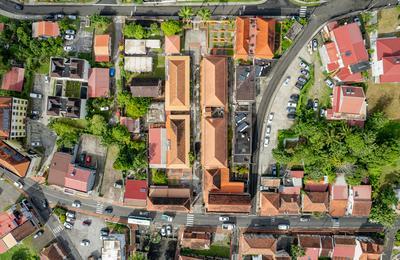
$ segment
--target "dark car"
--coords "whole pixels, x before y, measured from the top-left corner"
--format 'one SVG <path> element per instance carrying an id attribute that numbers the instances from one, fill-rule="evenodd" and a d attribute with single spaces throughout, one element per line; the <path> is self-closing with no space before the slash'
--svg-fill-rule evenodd
<path id="1" fill-rule="evenodd" d="M 307 81 L 307 79 L 303 77 L 299 76 L 301 77 L 298 77 L 298 81 L 296 82 L 299 82 L 303 84 L 305 84 Z"/>
<path id="2" fill-rule="evenodd" d="M 318 40 L 317 39 L 313 39 L 312 42 L 312 47 L 313 51 L 316 51 L 318 47 Z"/>
<path id="3" fill-rule="evenodd" d="M 89 219 L 84 220 L 82 223 L 84 226 L 90 226 L 91 224 L 91 220 Z"/>
<path id="4" fill-rule="evenodd" d="M 292 94 L 290 97 L 290 99 L 296 102 L 299 100 L 299 95 L 297 94 Z"/>
<path id="5" fill-rule="evenodd" d="M 24 6 L 20 4 L 15 4 L 14 8 L 17 10 L 23 10 L 24 8 Z"/>
<path id="6" fill-rule="evenodd" d="M 105 212 L 110 214 L 111 213 L 113 212 L 113 208 L 110 206 L 109 206 L 105 208 Z"/>
<path id="7" fill-rule="evenodd" d="M 43 208 L 47 208 L 48 207 L 48 203 L 46 199 L 43 199 L 41 202 Z"/>
<path id="8" fill-rule="evenodd" d="M 296 108 L 294 107 L 287 107 L 287 112 L 290 113 L 295 113 L 296 112 Z"/>
<path id="9" fill-rule="evenodd" d="M 298 82 L 296 82 L 295 87 L 299 89 L 300 91 L 303 87 L 305 85 Z"/>
<path id="10" fill-rule="evenodd" d="M 290 120 L 295 120 L 296 118 L 296 114 L 294 113 L 289 113 L 288 115 L 287 113 L 287 118 Z"/>
<path id="11" fill-rule="evenodd" d="M 107 228 L 102 228 L 100 231 L 101 235 L 104 236 L 108 236 L 109 234 L 109 229 Z"/>
<path id="12" fill-rule="evenodd" d="M 308 78 L 310 75 L 309 71 L 304 69 L 301 69 L 300 71 L 302 75 L 303 75 Z"/>

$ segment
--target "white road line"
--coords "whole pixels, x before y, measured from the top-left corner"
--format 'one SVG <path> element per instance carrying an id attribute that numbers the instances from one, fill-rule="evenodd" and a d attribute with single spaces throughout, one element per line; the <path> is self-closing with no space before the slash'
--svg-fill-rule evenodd
<path id="1" fill-rule="evenodd" d="M 190 214 L 188 214 L 187 217 L 186 225 L 188 226 L 192 226 L 194 222 L 194 215 Z"/>
<path id="2" fill-rule="evenodd" d="M 101 214 L 103 213 L 104 204 L 98 202 L 96 206 L 96 213 Z"/>

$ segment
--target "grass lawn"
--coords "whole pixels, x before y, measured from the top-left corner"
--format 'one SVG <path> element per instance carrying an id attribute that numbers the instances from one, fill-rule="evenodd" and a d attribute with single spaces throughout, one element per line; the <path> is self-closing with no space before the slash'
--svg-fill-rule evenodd
<path id="1" fill-rule="evenodd" d="M 68 81 L 66 82 L 65 91 L 65 96 L 67 97 L 76 98 L 80 98 L 80 96 L 81 82 L 73 81 Z"/>
<path id="2" fill-rule="evenodd" d="M 165 77 L 165 57 L 160 54 L 154 57 L 153 58 L 153 72 L 149 73 L 141 73 L 133 77 L 144 78 L 153 78 L 164 79 Z"/>
<path id="3" fill-rule="evenodd" d="M 398 83 L 391 84 L 387 83 L 379 84 L 375 84 L 372 82 L 368 82 L 368 88 L 366 94 L 368 102 L 368 108 L 369 112 L 383 111 L 390 119 L 400 119 L 399 106 L 400 108 L 400 84 Z"/>
<path id="4" fill-rule="evenodd" d="M 300 110 L 307 105 L 308 99 L 310 98 L 309 96 L 309 92 L 312 87 L 313 87 L 314 83 L 314 68 L 311 64 L 310 69 L 310 77 L 308 81 L 303 87 L 300 93 L 300 95 L 298 103 L 298 110 Z"/>
<path id="5" fill-rule="evenodd" d="M 48 74 L 49 72 L 49 70 L 50 62 L 46 62 L 42 63 L 37 72 L 41 74 Z"/>
<path id="6" fill-rule="evenodd" d="M 39 257 L 37 253 L 31 248 L 23 242 L 23 243 L 20 244 L 15 246 L 6 252 L 2 254 L 0 254 L 0 260 L 21 259 L 21 260 L 26 259 L 35 259 L 39 260 Z"/>
<path id="7" fill-rule="evenodd" d="M 230 258 L 230 247 L 226 246 L 216 245 L 211 245 L 209 250 L 197 250 L 186 248 L 181 249 L 181 254 L 187 256 L 204 256 L 217 257 Z"/>
<path id="8" fill-rule="evenodd" d="M 396 27 L 399 25 L 399 21 L 398 17 L 400 14 L 400 10 L 397 8 L 392 8 L 388 9 L 383 9 L 379 11 L 378 16 L 378 33 L 381 34 L 387 33 L 391 33 L 396 31 Z"/>

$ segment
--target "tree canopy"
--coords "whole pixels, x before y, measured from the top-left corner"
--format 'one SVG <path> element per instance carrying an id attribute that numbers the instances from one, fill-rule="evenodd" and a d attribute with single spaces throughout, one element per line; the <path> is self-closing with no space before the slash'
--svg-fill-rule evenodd
<path id="1" fill-rule="evenodd" d="M 128 38 L 140 39 L 147 38 L 146 32 L 144 28 L 139 24 L 133 23 L 129 23 L 124 26 L 123 31 L 124 36 Z"/>
<path id="2" fill-rule="evenodd" d="M 131 93 L 127 91 L 122 91 L 118 96 L 118 102 L 120 106 L 125 108 L 125 113 L 126 111 L 127 116 L 135 119 L 144 116 L 147 112 L 151 102 L 151 98 L 139 97 L 132 97 Z"/>
<path id="3" fill-rule="evenodd" d="M 161 30 L 163 31 L 164 35 L 169 36 L 176 35 L 182 32 L 182 24 L 178 21 L 173 20 L 169 20 L 161 23 Z"/>

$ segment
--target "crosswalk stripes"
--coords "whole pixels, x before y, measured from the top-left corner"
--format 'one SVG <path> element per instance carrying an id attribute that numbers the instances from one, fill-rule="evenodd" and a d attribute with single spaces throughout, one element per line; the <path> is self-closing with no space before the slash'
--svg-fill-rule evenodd
<path id="1" fill-rule="evenodd" d="M 59 225 L 53 229 L 53 231 L 56 235 L 57 234 L 63 230 L 64 228 L 65 227 Z"/>
<path id="2" fill-rule="evenodd" d="M 300 6 L 299 15 L 299 16 L 303 18 L 306 17 L 307 11 L 307 6 L 302 6 L 301 8 Z"/>
<path id="3" fill-rule="evenodd" d="M 103 213 L 104 204 L 97 202 L 96 209 L 96 213 L 101 214 Z"/>
<path id="4" fill-rule="evenodd" d="M 193 226 L 194 220 L 194 215 L 192 214 L 188 214 L 187 217 L 186 225 L 189 226 Z"/>

